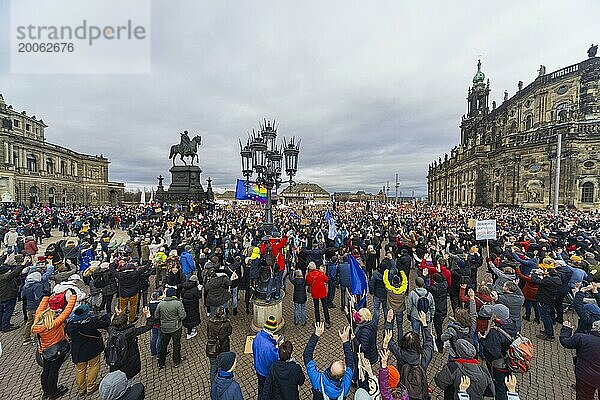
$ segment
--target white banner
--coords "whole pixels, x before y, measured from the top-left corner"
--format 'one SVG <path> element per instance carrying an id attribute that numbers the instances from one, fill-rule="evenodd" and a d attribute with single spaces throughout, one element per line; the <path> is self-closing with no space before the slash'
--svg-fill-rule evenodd
<path id="1" fill-rule="evenodd" d="M 491 220 L 477 220 L 475 226 L 476 240 L 495 240 L 497 235 L 496 230 L 496 220 L 495 219 Z"/>

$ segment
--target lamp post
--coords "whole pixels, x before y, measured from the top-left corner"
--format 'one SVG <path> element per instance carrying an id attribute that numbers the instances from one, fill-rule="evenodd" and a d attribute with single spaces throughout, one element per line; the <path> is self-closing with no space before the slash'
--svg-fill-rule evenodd
<path id="1" fill-rule="evenodd" d="M 247 183 L 256 173 L 256 184 L 264 186 L 267 190 L 267 197 L 265 207 L 265 218 L 263 224 L 264 233 L 269 235 L 273 230 L 272 200 L 272 188 L 278 189 L 283 182 L 282 178 L 282 160 L 285 164 L 285 173 L 289 178 L 288 182 L 292 186 L 294 177 L 297 171 L 300 141 L 296 142 L 295 136 L 288 140 L 283 139 L 281 149 L 276 145 L 277 133 L 277 128 L 274 121 L 265 120 L 260 125 L 260 131 L 256 132 L 253 128 L 244 146 L 240 139 L 240 154 L 242 162 L 242 173 Z"/>

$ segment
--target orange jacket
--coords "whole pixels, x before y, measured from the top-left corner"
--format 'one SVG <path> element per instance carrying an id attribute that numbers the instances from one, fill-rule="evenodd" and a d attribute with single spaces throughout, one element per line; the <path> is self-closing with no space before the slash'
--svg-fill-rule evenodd
<path id="1" fill-rule="evenodd" d="M 40 335 L 41 349 L 38 345 L 38 352 L 42 352 L 51 346 L 65 339 L 64 326 L 67 318 L 73 310 L 77 299 L 77 295 L 71 295 L 65 308 L 58 317 L 54 318 L 53 327 L 49 330 L 43 325 L 38 325 L 34 324 L 32 327 L 32 333 Z M 48 307 L 49 296 L 45 296 L 41 301 L 35 313 L 35 318 Z"/>

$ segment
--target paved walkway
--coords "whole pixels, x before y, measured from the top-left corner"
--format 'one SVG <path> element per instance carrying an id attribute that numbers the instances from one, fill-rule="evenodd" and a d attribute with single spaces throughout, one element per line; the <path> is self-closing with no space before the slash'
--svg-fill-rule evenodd
<path id="1" fill-rule="evenodd" d="M 206 318 L 204 313 L 198 336 L 190 340 L 183 339 L 182 352 L 186 359 L 180 368 L 172 369 L 172 361 L 168 360 L 166 368 L 159 371 L 156 360 L 151 358 L 149 352 L 150 333 L 141 336 L 139 342 L 142 358 L 142 370 L 136 381 L 145 384 L 147 399 L 209 399 L 208 360 L 204 353 L 206 340 Z M 531 374 L 519 377 L 518 388 L 522 399 L 559 400 L 575 398 L 571 386 L 574 382 L 572 353 L 559 345 L 558 338 L 553 344 L 534 338 L 541 326 L 531 322 L 523 321 L 523 334 L 533 340 L 536 351 Z M 0 361 L 0 399 L 16 399 L 29 400 L 42 398 L 39 377 L 41 369 L 34 361 L 34 346 L 22 346 L 21 334 L 19 330 L 0 335 L 3 351 Z M 244 314 L 243 304 L 239 314 L 231 319 L 234 332 L 231 339 L 232 350 L 238 353 L 238 365 L 236 377 L 241 386 L 245 399 L 255 399 L 257 392 L 256 378 L 252 365 L 252 356 L 243 353 L 246 336 L 253 334 L 250 328 L 251 316 Z M 344 326 L 345 320 L 339 307 L 339 289 L 335 309 L 330 310 L 333 327 L 324 333 L 316 349 L 315 358 L 320 368 L 326 367 L 333 360 L 343 358 L 341 343 L 336 331 Z M 293 325 L 293 304 L 290 297 L 285 297 L 283 314 L 287 324 L 282 333 L 293 342 L 295 357 L 301 363 L 304 346 L 313 331 L 314 314 L 311 300 L 307 305 L 308 326 Z M 75 367 L 68 359 L 62 366 L 59 382 L 70 388 L 70 392 L 63 398 L 76 398 Z M 433 377 L 446 361 L 448 356 L 436 353 L 428 371 L 433 386 Z M 308 380 L 301 391 L 301 399 L 311 399 Z M 12 318 L 14 324 L 23 325 L 22 314 Z M 571 310 L 564 318 L 576 321 L 576 315 Z M 383 322 L 380 318 L 380 331 L 379 344 L 383 339 Z M 102 361 L 101 376 L 107 374 L 107 368 Z M 442 398 L 441 391 L 435 390 L 434 399 Z M 99 399 L 97 394 L 86 399 Z M 405 320 L 404 330 L 410 329 Z"/>

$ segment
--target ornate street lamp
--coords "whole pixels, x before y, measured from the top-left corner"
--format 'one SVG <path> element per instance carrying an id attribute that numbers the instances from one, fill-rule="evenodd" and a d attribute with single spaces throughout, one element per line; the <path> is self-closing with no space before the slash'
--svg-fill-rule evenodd
<path id="1" fill-rule="evenodd" d="M 293 137 L 288 141 L 284 138 L 281 151 L 276 145 L 277 129 L 274 121 L 265 120 L 260 125 L 260 132 L 252 131 L 245 145 L 240 141 L 240 154 L 242 161 L 242 173 L 247 182 L 256 174 L 256 183 L 265 186 L 267 190 L 267 199 L 265 207 L 265 217 L 263 228 L 266 235 L 270 234 L 273 228 L 272 203 L 272 188 L 278 189 L 283 182 L 282 177 L 282 161 L 285 161 L 285 173 L 289 177 L 288 184 L 293 185 L 293 178 L 297 172 L 300 143 Z"/>

